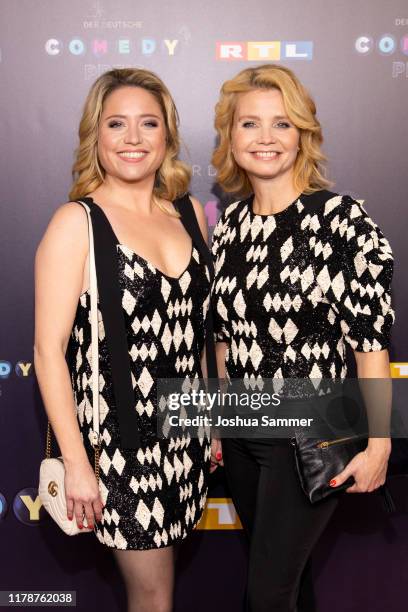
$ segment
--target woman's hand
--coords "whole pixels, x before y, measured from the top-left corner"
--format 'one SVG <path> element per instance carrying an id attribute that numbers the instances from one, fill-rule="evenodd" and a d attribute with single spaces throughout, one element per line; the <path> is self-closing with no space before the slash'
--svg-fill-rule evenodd
<path id="1" fill-rule="evenodd" d="M 101 498 L 97 480 L 89 461 L 80 463 L 65 465 L 65 489 L 67 505 L 67 516 L 70 521 L 75 514 L 76 521 L 79 528 L 83 528 L 83 515 L 85 515 L 87 522 L 87 526 L 92 529 L 94 528 L 94 521 L 102 521 L 102 512 L 104 504 Z"/>
<path id="2" fill-rule="evenodd" d="M 330 485 L 334 488 L 344 483 L 350 476 L 354 477 L 355 483 L 345 490 L 349 493 L 360 493 L 371 492 L 385 483 L 388 461 L 391 449 L 391 443 L 389 438 L 383 439 L 370 439 L 368 446 L 364 451 L 357 454 L 347 465 L 342 472 L 337 475 L 330 481 Z"/>
<path id="3" fill-rule="evenodd" d="M 211 460 L 210 473 L 212 473 L 219 465 L 223 466 L 222 449 L 221 440 L 214 437 L 212 437 L 211 442 Z"/>

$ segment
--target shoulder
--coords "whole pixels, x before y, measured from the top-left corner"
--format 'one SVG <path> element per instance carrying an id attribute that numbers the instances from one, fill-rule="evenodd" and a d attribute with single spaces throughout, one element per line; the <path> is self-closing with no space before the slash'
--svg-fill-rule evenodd
<path id="1" fill-rule="evenodd" d="M 366 209 L 364 199 L 356 199 L 350 195 L 345 194 L 336 196 L 326 201 L 321 214 L 318 219 L 320 225 L 318 232 L 323 240 L 334 244 L 337 250 L 345 250 L 354 256 L 357 252 L 361 253 L 366 257 L 378 252 L 381 259 L 392 259 L 392 251 L 388 240 Z"/>
<path id="2" fill-rule="evenodd" d="M 336 193 L 334 196 L 329 198 L 325 203 L 323 209 L 323 216 L 326 217 L 332 218 L 337 215 L 343 218 L 347 218 L 351 221 L 359 217 L 369 217 L 364 207 L 364 200 L 358 200 L 347 194 L 340 195 Z"/>
<path id="3" fill-rule="evenodd" d="M 329 196 L 322 199 L 319 206 L 313 211 L 317 214 L 318 222 L 317 227 L 332 234 L 339 233 L 341 237 L 348 231 L 348 238 L 360 228 L 366 231 L 373 229 L 378 229 L 376 224 L 369 215 L 364 205 L 364 200 L 355 198 L 348 194 L 330 194 Z M 307 212 L 307 203 L 304 210 Z"/>
<path id="4" fill-rule="evenodd" d="M 80 228 L 84 223 L 84 218 L 86 217 L 86 213 L 84 207 L 79 203 L 74 201 L 70 201 L 62 204 L 57 207 L 53 214 L 51 218 L 50 223 L 62 223 L 69 226 L 71 228 Z"/>
<path id="5" fill-rule="evenodd" d="M 88 232 L 87 228 L 86 213 L 82 205 L 76 202 L 71 201 L 59 205 L 52 215 L 42 239 L 38 247 L 38 251 L 46 249 L 62 249 L 74 244 L 81 250 L 81 246 L 85 249 L 87 245 L 87 236 Z"/>

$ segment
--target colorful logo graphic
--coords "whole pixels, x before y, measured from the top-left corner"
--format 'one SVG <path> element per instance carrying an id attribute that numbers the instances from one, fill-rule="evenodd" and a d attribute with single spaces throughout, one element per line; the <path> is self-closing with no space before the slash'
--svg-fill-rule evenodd
<path id="1" fill-rule="evenodd" d="M 33 373 L 33 366 L 32 362 L 31 362 L 21 360 L 16 363 L 14 370 L 17 376 L 22 378 L 26 378 L 30 377 Z M 3 359 L 0 363 L 0 379 L 7 379 L 11 375 L 13 368 L 12 363 Z"/>
<path id="2" fill-rule="evenodd" d="M 408 362 L 392 362 L 391 364 L 390 362 L 391 377 L 394 378 L 408 378 Z"/>
<path id="3" fill-rule="evenodd" d="M 313 56 L 313 41 L 265 41 L 261 42 L 250 41 L 246 42 L 216 42 L 216 59 L 232 61 L 234 60 L 243 61 L 277 61 L 285 59 L 296 60 L 312 60 Z"/>
<path id="4" fill-rule="evenodd" d="M 9 376 L 11 372 L 12 368 L 12 364 L 8 361 L 3 360 L 1 361 L 0 362 L 0 379 L 7 379 Z"/>
<path id="5" fill-rule="evenodd" d="M 391 55 L 398 51 L 398 46 L 403 55 L 408 55 L 408 35 L 402 36 L 399 41 L 399 45 L 396 37 L 390 34 L 385 34 L 375 41 L 370 35 L 363 35 L 358 37 L 355 42 L 355 50 L 362 55 L 366 55 L 375 50 L 382 55 Z"/>
<path id="6" fill-rule="evenodd" d="M 30 526 L 36 526 L 43 520 L 50 516 L 43 507 L 39 497 L 37 488 L 26 488 L 19 491 L 16 495 L 13 502 L 13 510 L 16 517 L 23 524 Z"/>
<path id="7" fill-rule="evenodd" d="M 15 372 L 19 377 L 26 378 L 31 376 L 33 372 L 33 364 L 30 362 L 22 361 L 18 361 L 16 364 L 15 368 Z"/>
<path id="8" fill-rule="evenodd" d="M 202 530 L 235 530 L 242 529 L 242 525 L 237 514 L 231 498 L 208 498 L 207 502 L 201 521 L 197 524 L 197 529 Z"/>
<path id="9" fill-rule="evenodd" d="M 103 39 L 94 39 L 88 42 L 78 38 L 73 38 L 67 43 L 55 38 L 50 38 L 45 43 L 45 50 L 48 55 L 53 56 L 60 56 L 64 51 L 74 56 L 82 56 L 89 53 L 96 57 L 103 57 L 109 54 L 117 54 L 121 56 L 129 55 L 132 53 L 140 53 L 144 56 L 149 56 L 159 51 L 169 56 L 174 56 L 179 40 L 175 39 L 170 39 L 158 40 L 150 38 L 143 38 L 138 41 L 132 40 L 128 38 L 121 38 L 113 42 Z"/>
<path id="10" fill-rule="evenodd" d="M 362 56 L 367 56 L 373 53 L 384 56 L 392 56 L 395 58 L 392 62 L 391 69 L 392 79 L 408 78 L 408 61 L 397 60 L 399 52 L 408 57 L 408 34 L 401 36 L 396 36 L 386 33 L 375 39 L 371 36 L 367 34 L 362 35 L 357 38 L 354 43 L 354 48 L 357 53 Z M 404 20 L 396 19 L 396 25 L 403 25 Z"/>

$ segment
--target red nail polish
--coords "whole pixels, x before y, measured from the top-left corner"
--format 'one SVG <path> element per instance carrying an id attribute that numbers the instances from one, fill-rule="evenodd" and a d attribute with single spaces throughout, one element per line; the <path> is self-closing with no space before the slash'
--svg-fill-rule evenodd
<path id="1" fill-rule="evenodd" d="M 217 451 L 216 455 L 216 459 L 219 461 L 222 457 L 222 453 L 219 451 Z"/>
<path id="2" fill-rule="evenodd" d="M 81 525 L 82 524 L 78 525 L 79 529 L 82 529 L 84 527 Z"/>
<path id="3" fill-rule="evenodd" d="M 331 488 L 332 487 L 336 486 L 336 480 L 334 479 L 332 479 L 329 484 L 330 484 Z"/>

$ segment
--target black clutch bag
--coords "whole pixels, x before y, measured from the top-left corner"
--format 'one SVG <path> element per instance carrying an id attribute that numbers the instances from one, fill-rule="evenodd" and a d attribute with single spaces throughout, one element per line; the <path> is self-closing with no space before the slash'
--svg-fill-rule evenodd
<path id="1" fill-rule="evenodd" d="M 312 504 L 321 500 L 332 494 L 343 491 L 354 483 L 354 479 L 350 477 L 343 484 L 336 487 L 330 487 L 329 482 L 336 475 L 341 472 L 356 454 L 365 450 L 369 439 L 365 436 L 350 436 L 341 438 L 320 440 L 308 438 L 302 433 L 296 433 L 290 443 L 294 446 L 296 466 L 302 488 Z M 395 512 L 396 508 L 393 498 L 385 483 L 378 490 L 382 497 L 385 509 L 390 513 Z"/>
<path id="2" fill-rule="evenodd" d="M 354 479 L 351 477 L 341 485 L 334 488 L 329 485 L 330 480 L 344 469 L 354 456 L 366 448 L 368 440 L 366 436 L 352 436 L 327 440 L 308 438 L 301 432 L 297 432 L 290 442 L 294 447 L 296 466 L 302 489 L 312 503 L 322 500 L 329 495 L 346 489 L 354 483 Z"/>

